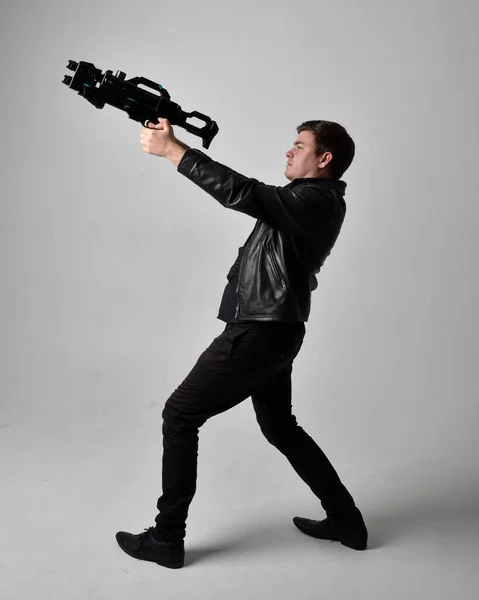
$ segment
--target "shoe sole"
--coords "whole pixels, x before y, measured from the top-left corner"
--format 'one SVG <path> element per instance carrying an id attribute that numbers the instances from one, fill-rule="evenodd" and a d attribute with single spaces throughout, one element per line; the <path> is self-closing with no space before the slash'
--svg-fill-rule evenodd
<path id="1" fill-rule="evenodd" d="M 139 558 L 132 555 L 125 551 L 125 553 L 129 555 L 131 557 L 137 559 L 135 560 L 143 561 L 152 562 L 158 565 L 168 568 L 175 569 L 180 568 L 184 566 L 184 560 L 175 561 L 167 562 L 162 562 L 152 558 Z"/>
<path id="2" fill-rule="evenodd" d="M 356 550 L 360 551 L 368 549 L 367 548 L 367 543 L 363 544 L 346 543 L 345 541 L 341 541 L 341 544 L 346 547 Z"/>
<path id="3" fill-rule="evenodd" d="M 184 561 L 171 562 L 167 563 L 163 563 L 156 561 L 155 561 L 158 565 L 173 569 L 175 569 L 180 568 L 184 566 Z"/>
<path id="4" fill-rule="evenodd" d="M 184 559 L 176 561 L 171 561 L 165 562 L 159 561 L 153 558 L 140 558 L 130 553 L 118 542 L 119 547 L 123 551 L 129 556 L 137 560 L 142 561 L 152 562 L 161 566 L 168 568 L 175 569 L 180 568 L 184 566 Z"/>
<path id="5" fill-rule="evenodd" d="M 184 566 L 184 560 L 167 562 L 162 562 L 154 559 L 142 558 L 138 558 L 131 555 L 128 555 L 136 559 L 136 560 L 152 562 L 161 566 L 174 569 L 180 568 Z"/>
<path id="6" fill-rule="evenodd" d="M 339 537 L 334 536 L 330 537 L 323 537 L 317 536 L 308 531 L 304 525 L 299 522 L 297 522 L 295 517 L 293 522 L 297 529 L 306 535 L 315 539 L 326 541 L 332 541 L 334 542 L 339 541 L 344 546 L 356 550 L 361 551 L 367 549 L 367 542 L 361 542 L 349 540 L 343 536 L 343 540 Z"/>

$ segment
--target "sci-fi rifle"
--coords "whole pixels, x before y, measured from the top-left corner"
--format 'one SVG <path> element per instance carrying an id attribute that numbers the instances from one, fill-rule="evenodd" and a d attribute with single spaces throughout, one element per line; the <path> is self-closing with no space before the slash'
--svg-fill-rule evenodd
<path id="1" fill-rule="evenodd" d="M 203 147 L 208 149 L 213 139 L 219 130 L 217 123 L 207 116 L 197 111 L 188 113 L 182 110 L 181 106 L 171 100 L 168 91 L 161 85 L 143 77 L 136 77 L 126 80 L 125 72 L 117 71 L 114 76 L 112 70 L 107 70 L 104 74 L 91 63 L 82 61 L 78 62 L 70 60 L 65 68 L 75 72 L 73 76 L 65 75 L 62 82 L 71 89 L 76 91 L 97 108 L 101 109 L 107 104 L 126 112 L 130 118 L 147 127 L 149 122 L 157 123 L 159 117 L 168 119 L 171 125 L 177 125 L 189 132 L 202 138 Z M 203 127 L 198 127 L 186 121 L 190 118 L 196 118 L 205 123 Z M 142 84 L 158 93 L 150 92 L 139 87 Z"/>

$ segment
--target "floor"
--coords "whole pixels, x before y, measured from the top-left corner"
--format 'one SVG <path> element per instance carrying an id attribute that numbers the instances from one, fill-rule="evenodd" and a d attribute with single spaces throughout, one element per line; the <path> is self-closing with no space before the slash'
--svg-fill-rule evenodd
<path id="1" fill-rule="evenodd" d="M 369 529 L 369 548 L 365 551 L 353 551 L 337 542 L 319 541 L 304 535 L 291 522 L 295 515 L 319 519 L 325 517 L 322 508 L 292 470 L 284 467 L 283 457 L 256 435 L 235 442 L 221 454 L 215 452 L 214 430 L 200 439 L 198 489 L 190 510 L 187 529 L 185 566 L 177 571 L 133 559 L 119 549 L 114 536 L 119 529 L 138 533 L 153 524 L 158 488 L 159 442 L 139 427 L 137 439 L 114 427 L 113 416 L 103 432 L 97 427 L 57 428 L 48 419 L 4 424 L 0 437 L 2 456 L 8 458 L 2 500 L 0 599 L 5 600 L 89 600 L 145 598 L 167 600 L 181 598 L 239 600 L 249 599 L 406 600 L 476 600 L 479 596 L 479 515 L 476 488 L 465 485 L 443 490 L 432 481 L 407 493 L 405 485 L 394 485 L 395 478 L 376 471 L 374 479 L 362 473 L 348 474 L 348 483 Z M 234 444 L 248 444 L 251 451 L 246 457 L 235 451 Z"/>

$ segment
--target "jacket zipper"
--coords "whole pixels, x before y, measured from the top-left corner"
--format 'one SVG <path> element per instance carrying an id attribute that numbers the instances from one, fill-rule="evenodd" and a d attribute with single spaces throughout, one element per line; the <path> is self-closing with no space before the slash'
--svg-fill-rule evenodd
<path id="1" fill-rule="evenodd" d="M 244 256 L 246 252 L 246 247 L 248 243 L 252 238 L 257 229 L 260 222 L 261 221 L 257 220 L 252 232 L 246 241 L 244 245 L 243 255 L 242 258 L 238 275 L 238 282 L 236 288 L 237 304 L 235 312 L 235 317 L 236 319 L 239 313 L 239 297 L 238 293 L 241 276 L 242 269 Z"/>
<path id="2" fill-rule="evenodd" d="M 235 314 L 235 318 L 237 318 L 239 311 L 239 297 L 238 293 L 241 275 L 242 268 L 243 264 L 243 260 L 242 258 L 238 275 L 238 280 L 236 289 L 237 303 Z M 244 253 L 243 256 L 244 258 Z"/>
<path id="3" fill-rule="evenodd" d="M 268 254 L 271 263 L 276 276 L 281 283 L 282 286 L 285 290 L 286 286 L 286 282 L 282 276 L 278 266 L 276 260 L 271 241 L 267 244 L 270 248 L 270 254 Z M 236 289 L 236 294 L 238 300 L 235 313 L 235 318 L 237 318 L 239 311 L 239 297 L 238 293 L 243 263 L 242 259 L 238 276 L 238 281 Z"/>
<path id="4" fill-rule="evenodd" d="M 278 279 L 280 281 L 283 288 L 286 288 L 286 284 L 284 279 L 280 272 L 279 267 L 277 263 L 274 251 L 273 246 L 271 242 L 269 242 L 268 247 L 269 245 L 270 252 L 269 256 L 270 256 L 271 263 Z"/>

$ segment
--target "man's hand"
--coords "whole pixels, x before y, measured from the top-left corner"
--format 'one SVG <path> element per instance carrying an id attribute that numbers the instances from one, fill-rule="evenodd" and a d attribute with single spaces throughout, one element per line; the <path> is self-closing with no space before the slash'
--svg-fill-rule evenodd
<path id="1" fill-rule="evenodd" d="M 158 118 L 159 123 L 157 124 L 150 122 L 147 128 L 143 127 L 140 136 L 140 141 L 142 145 L 143 151 L 160 157 L 164 157 L 168 159 L 177 166 L 188 147 L 175 137 L 172 126 L 167 119 L 162 118 Z"/>

